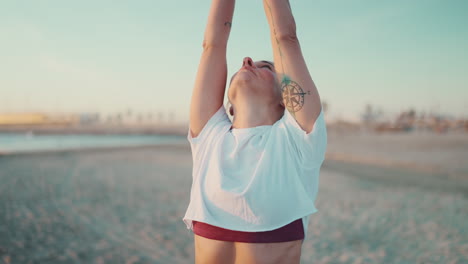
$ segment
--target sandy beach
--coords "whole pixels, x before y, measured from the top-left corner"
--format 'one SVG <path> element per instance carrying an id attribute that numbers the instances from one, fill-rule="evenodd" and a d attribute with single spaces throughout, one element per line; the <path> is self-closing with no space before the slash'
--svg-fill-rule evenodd
<path id="1" fill-rule="evenodd" d="M 0 263 L 194 263 L 193 235 L 181 221 L 189 202 L 192 162 L 188 144 L 148 147 L 71 151 L 0 156 Z M 319 212 L 311 217 L 308 240 L 304 242 L 301 263 L 412 263 L 468 263 L 468 153 L 468 139 L 466 135 L 446 137 L 435 135 L 343 135 L 330 133 L 327 158 L 322 167 L 317 205 Z"/>

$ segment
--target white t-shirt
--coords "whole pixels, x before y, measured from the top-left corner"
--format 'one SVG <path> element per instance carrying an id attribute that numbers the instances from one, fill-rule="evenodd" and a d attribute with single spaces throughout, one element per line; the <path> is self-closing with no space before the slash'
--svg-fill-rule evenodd
<path id="1" fill-rule="evenodd" d="M 212 116 L 197 137 L 193 138 L 189 128 L 188 139 L 191 146 L 193 161 L 192 183 L 189 206 L 183 219 L 188 229 L 193 229 L 193 220 L 232 230 L 254 232 L 274 230 L 301 218 L 306 236 L 310 215 L 318 211 L 314 204 L 318 190 L 320 168 L 324 160 L 327 143 L 327 130 L 322 110 L 316 121 L 312 131 L 308 134 L 302 129 L 292 115 L 286 110 L 282 118 L 272 125 L 266 125 L 249 128 L 231 129 L 232 124 L 226 113 L 225 107 L 221 106 L 219 110 Z"/>

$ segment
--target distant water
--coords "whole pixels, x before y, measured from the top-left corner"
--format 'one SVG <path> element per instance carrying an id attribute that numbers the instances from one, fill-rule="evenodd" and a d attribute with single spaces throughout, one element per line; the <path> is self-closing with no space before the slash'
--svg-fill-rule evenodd
<path id="1" fill-rule="evenodd" d="M 169 143 L 177 143 L 185 141 L 187 139 L 181 136 L 163 135 L 36 135 L 29 133 L 0 133 L 0 153 L 34 152 L 39 151 L 68 150 L 66 149 L 79 149 L 107 147 L 145 146 L 152 145 L 157 145 Z"/>

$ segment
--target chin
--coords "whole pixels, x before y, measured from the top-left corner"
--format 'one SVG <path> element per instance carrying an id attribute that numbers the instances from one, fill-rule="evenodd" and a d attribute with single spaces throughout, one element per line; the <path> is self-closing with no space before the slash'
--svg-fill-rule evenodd
<path id="1" fill-rule="evenodd" d="M 252 76 L 250 76 L 249 72 L 240 72 L 242 73 L 238 73 L 234 81 L 233 80 L 233 84 L 234 82 L 239 83 L 244 83 L 252 81 Z"/>

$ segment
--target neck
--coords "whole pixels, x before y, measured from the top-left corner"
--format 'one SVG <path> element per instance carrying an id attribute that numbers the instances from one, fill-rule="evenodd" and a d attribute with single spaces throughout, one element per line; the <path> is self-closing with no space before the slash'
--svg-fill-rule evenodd
<path id="1" fill-rule="evenodd" d="M 280 119 L 285 112 L 280 111 L 281 108 L 266 105 L 262 106 L 258 104 L 253 103 L 251 104 L 248 103 L 240 105 L 236 105 L 234 118 L 232 128 L 248 128 L 265 125 L 272 125 Z"/>

